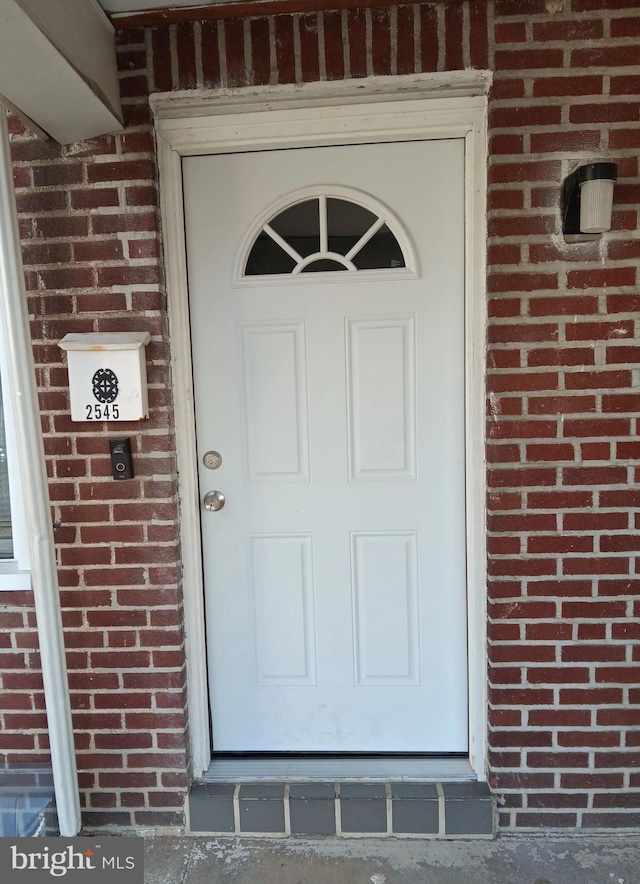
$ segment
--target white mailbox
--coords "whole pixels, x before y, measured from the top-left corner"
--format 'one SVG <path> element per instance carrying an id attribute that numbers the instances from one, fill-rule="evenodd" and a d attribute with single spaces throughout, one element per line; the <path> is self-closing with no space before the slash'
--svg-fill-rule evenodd
<path id="1" fill-rule="evenodd" d="M 150 333 L 126 332 L 122 333 L 100 333 L 68 334 L 59 343 L 60 348 L 67 351 L 70 389 L 71 417 L 72 421 L 133 421 L 148 418 L 148 405 L 145 352 L 144 347 L 150 342 Z"/>

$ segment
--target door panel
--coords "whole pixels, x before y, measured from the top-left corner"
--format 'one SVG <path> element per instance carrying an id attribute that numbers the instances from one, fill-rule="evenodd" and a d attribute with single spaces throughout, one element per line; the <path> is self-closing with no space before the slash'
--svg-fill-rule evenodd
<path id="1" fill-rule="evenodd" d="M 214 750 L 462 752 L 467 748 L 467 658 L 464 467 L 464 148 L 462 139 L 304 149 L 189 158 L 184 161 L 185 203 L 201 496 L 214 487 L 226 496 L 224 510 L 202 513 L 209 665 Z M 253 275 L 250 286 L 237 282 L 238 255 L 252 227 L 258 230 L 267 208 L 283 196 L 313 185 L 358 190 L 399 218 L 415 248 L 419 266 L 416 274 L 302 273 L 284 281 Z M 219 470 L 207 470 L 201 458 L 211 448 L 223 455 Z M 320 230 L 317 241 L 337 242 Z M 295 212 L 283 221 L 295 225 Z"/>

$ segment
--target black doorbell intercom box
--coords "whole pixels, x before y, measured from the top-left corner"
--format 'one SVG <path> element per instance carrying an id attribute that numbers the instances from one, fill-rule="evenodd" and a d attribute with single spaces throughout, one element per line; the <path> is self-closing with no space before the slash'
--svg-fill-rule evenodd
<path id="1" fill-rule="evenodd" d="M 134 477 L 131 449 L 131 443 L 129 438 L 117 439 L 110 440 L 111 459 L 113 478 L 117 480 L 129 479 Z"/>

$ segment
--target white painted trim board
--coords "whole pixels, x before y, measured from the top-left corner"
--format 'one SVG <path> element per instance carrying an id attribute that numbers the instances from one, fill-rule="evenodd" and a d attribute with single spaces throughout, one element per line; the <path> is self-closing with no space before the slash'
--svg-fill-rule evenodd
<path id="1" fill-rule="evenodd" d="M 181 157 L 200 154 L 310 146 L 464 137 L 466 162 L 466 292 L 467 546 L 469 639 L 469 761 L 478 779 L 486 779 L 487 689 L 486 620 L 484 394 L 485 359 L 487 97 L 492 75 L 488 72 L 462 72 L 371 78 L 296 87 L 270 87 L 151 95 L 156 128 L 174 390 L 181 392 L 174 400 L 180 503 L 191 750 L 194 777 L 205 774 L 211 760 L 204 624 L 204 597 L 200 534 L 200 512 L 195 445 L 195 426 L 182 187 Z"/>

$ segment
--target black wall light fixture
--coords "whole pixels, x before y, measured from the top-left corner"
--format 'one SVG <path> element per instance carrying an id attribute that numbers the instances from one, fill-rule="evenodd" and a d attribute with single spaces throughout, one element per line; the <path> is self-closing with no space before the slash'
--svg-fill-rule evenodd
<path id="1" fill-rule="evenodd" d="M 570 236 L 580 234 L 601 234 L 611 229 L 611 223 L 614 185 L 617 178 L 617 164 L 612 162 L 596 162 L 581 166 L 565 179 L 563 186 L 563 233 Z"/>

